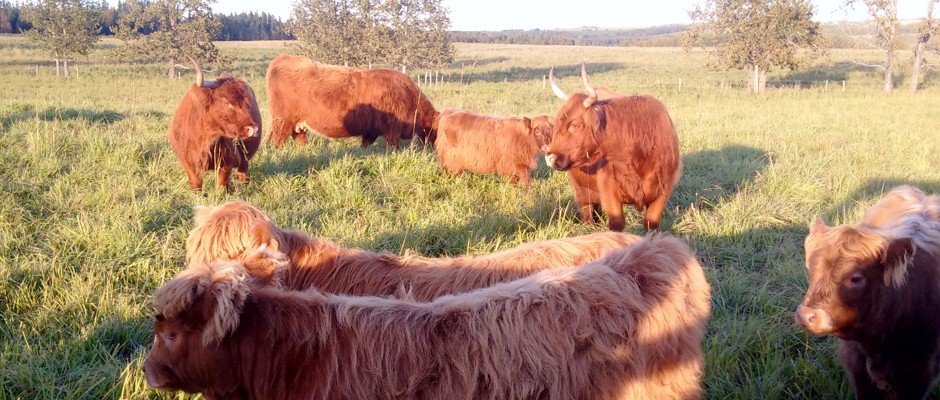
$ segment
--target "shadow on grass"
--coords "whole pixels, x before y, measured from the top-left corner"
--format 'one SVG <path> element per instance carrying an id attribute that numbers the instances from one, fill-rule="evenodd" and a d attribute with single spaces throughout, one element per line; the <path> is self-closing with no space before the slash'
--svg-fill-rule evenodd
<path id="1" fill-rule="evenodd" d="M 4 115 L 0 118 L 0 129 L 4 132 L 8 131 L 11 125 L 24 120 L 35 119 L 43 121 L 55 121 L 84 120 L 94 124 L 102 124 L 109 125 L 117 122 L 126 119 L 128 115 L 111 110 L 99 110 L 68 108 L 55 108 L 49 107 L 43 110 L 37 110 L 33 105 L 21 105 L 12 112 Z"/>
<path id="2" fill-rule="evenodd" d="M 548 75 L 550 68 L 540 67 L 512 67 L 507 69 L 478 72 L 469 72 L 462 75 L 464 83 L 485 82 L 500 82 L 534 80 L 540 80 Z M 620 63 L 592 63 L 587 66 L 589 76 L 616 70 L 624 69 L 627 65 Z M 554 72 L 557 79 L 572 77 L 580 77 L 580 64 L 575 65 L 555 66 Z M 603 86 L 603 83 L 593 82 L 596 85 Z M 572 88 L 570 90 L 574 91 L 576 89 Z"/>
<path id="3" fill-rule="evenodd" d="M 759 172 L 768 166 L 770 162 L 768 153 L 761 149 L 738 145 L 733 145 L 716 150 L 703 150 L 687 154 L 682 156 L 683 168 L 682 175 L 670 199 L 670 204 L 677 204 L 682 209 L 693 205 L 697 208 L 704 209 L 712 208 L 720 196 L 733 196 L 739 188 L 752 182 Z"/>
<path id="4" fill-rule="evenodd" d="M 455 69 L 460 68 L 476 66 L 484 66 L 489 64 L 500 63 L 505 62 L 510 60 L 510 57 L 498 56 L 496 57 L 474 58 L 463 59 L 452 63 L 447 67 Z"/>

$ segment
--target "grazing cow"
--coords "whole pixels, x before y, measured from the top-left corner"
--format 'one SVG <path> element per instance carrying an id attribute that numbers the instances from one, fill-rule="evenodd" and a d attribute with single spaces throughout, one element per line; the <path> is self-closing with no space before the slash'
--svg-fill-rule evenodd
<path id="1" fill-rule="evenodd" d="M 863 224 L 827 227 L 820 218 L 812 223 L 805 244 L 809 286 L 803 301 L 797 309 L 796 320 L 807 332 L 816 335 L 833 335 L 839 339 L 839 358 L 859 399 L 922 399 L 935 382 L 940 368 L 940 289 L 940 223 L 917 213 L 904 215 L 900 221 L 878 220 L 882 228 Z"/>
<path id="2" fill-rule="evenodd" d="M 189 88 L 178 106 L 168 131 L 169 141 L 188 176 L 190 190 L 201 191 L 204 172 L 214 169 L 218 170 L 217 185 L 228 188 L 232 167 L 236 168 L 236 178 L 244 183 L 249 180 L 248 167 L 249 161 L 259 147 L 261 136 L 261 115 L 253 91 L 245 81 L 223 73 L 215 80 L 204 80 L 200 66 L 190 58 L 196 68 L 196 83 Z"/>
<path id="3" fill-rule="evenodd" d="M 275 399 L 690 399 L 701 398 L 702 344 L 710 306 L 710 288 L 693 253 L 679 239 L 655 234 L 627 248 L 615 250 L 602 259 L 579 267 L 561 267 L 460 295 L 445 296 L 424 304 L 414 300 L 329 294 L 317 290 L 289 291 L 266 285 L 254 285 L 243 262 L 224 261 L 205 265 L 192 265 L 154 292 L 156 317 L 153 346 L 143 366 L 147 382 L 158 389 L 200 392 L 208 398 Z"/>
<path id="4" fill-rule="evenodd" d="M 229 259 L 244 259 L 262 246 L 287 254 L 291 260 L 289 271 L 259 271 L 274 273 L 286 288 L 300 290 L 311 288 L 337 294 L 385 296 L 400 296 L 405 291 L 418 300 L 430 300 L 444 295 L 465 292 L 496 283 L 521 278 L 547 268 L 583 264 L 600 258 L 611 251 L 639 241 L 639 236 L 615 232 L 605 232 L 569 238 L 533 242 L 505 251 L 477 257 L 468 256 L 436 258 L 371 252 L 359 249 L 348 249 L 328 240 L 277 227 L 261 209 L 245 202 L 233 201 L 214 207 L 196 207 L 195 225 L 187 240 L 187 263 L 200 264 Z"/>
<path id="5" fill-rule="evenodd" d="M 593 223 L 595 205 L 599 203 L 609 220 L 609 230 L 620 231 L 624 229 L 623 203 L 631 204 L 639 211 L 645 210 L 643 225 L 646 230 L 658 229 L 663 211 L 670 194 L 682 173 L 677 133 L 663 104 L 651 96 L 632 96 L 601 99 L 588 79 L 582 63 L 582 77 L 587 93 L 564 94 L 552 81 L 553 90 L 557 96 L 566 101 L 556 115 L 551 145 L 545 159 L 553 168 L 563 171 L 577 170 L 569 174 L 583 223 Z M 615 96 L 616 92 L 608 91 L 605 96 Z"/>
<path id="6" fill-rule="evenodd" d="M 531 170 L 536 167 L 535 155 L 551 142 L 552 116 L 538 116 L 531 119 L 526 117 L 495 117 L 467 111 L 448 109 L 440 113 L 438 125 L 438 132 L 435 146 L 442 168 L 451 174 L 458 175 L 465 169 L 478 173 L 493 173 L 510 177 L 511 184 L 517 182 L 521 179 L 525 187 L 530 187 Z"/>
<path id="7" fill-rule="evenodd" d="M 379 137 L 384 137 L 388 146 L 400 147 L 402 140 L 409 140 L 416 135 L 421 139 L 433 142 L 437 113 L 433 106 L 410 77 L 397 71 L 384 69 L 349 68 L 317 63 L 303 57 L 291 55 L 280 55 L 271 62 L 267 71 L 266 80 L 272 118 L 271 131 L 267 140 L 273 140 L 274 147 L 280 147 L 288 137 L 294 137 L 297 143 L 305 145 L 307 132 L 312 132 L 331 139 L 360 136 L 362 147 L 367 147 Z"/>

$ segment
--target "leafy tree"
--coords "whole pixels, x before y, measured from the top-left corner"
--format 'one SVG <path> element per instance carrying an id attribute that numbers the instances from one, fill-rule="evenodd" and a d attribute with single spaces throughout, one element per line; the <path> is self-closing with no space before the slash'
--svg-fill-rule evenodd
<path id="1" fill-rule="evenodd" d="M 683 45 L 687 51 L 693 46 L 705 42 L 710 34 L 719 40 L 711 52 L 712 57 L 711 66 L 720 69 L 747 69 L 750 75 L 749 81 L 754 92 L 761 92 L 765 88 L 767 71 L 772 67 L 795 69 L 802 68 L 815 58 L 825 53 L 828 43 L 821 33 L 819 23 L 812 20 L 814 10 L 809 0 L 706 0 L 704 6 L 697 5 L 689 14 L 695 23 L 682 36 Z"/>
<path id="2" fill-rule="evenodd" d="M 223 57 L 212 41 L 220 32 L 221 24 L 211 11 L 210 5 L 215 0 L 126 0 L 121 11 L 117 31 L 117 37 L 125 42 L 125 45 L 115 50 L 114 55 L 119 59 L 125 60 L 145 57 L 167 64 L 168 76 L 171 80 L 176 77 L 175 67 L 178 63 L 182 63 L 190 57 L 206 62 L 214 62 L 224 65 L 231 61 L 227 57 Z"/>
<path id="3" fill-rule="evenodd" d="M 940 27 L 934 19 L 933 14 L 934 6 L 939 0 L 927 0 L 927 12 L 925 17 L 918 26 L 918 29 L 914 52 L 914 60 L 912 68 L 912 80 L 911 91 L 916 93 L 920 84 L 920 75 L 928 42 L 936 34 Z"/>
<path id="4" fill-rule="evenodd" d="M 56 63 L 56 75 L 60 76 L 60 62 L 64 62 L 64 76 L 69 77 L 68 61 L 78 56 L 87 56 L 99 38 L 98 17 L 98 4 L 85 0 L 42 0 L 36 3 L 24 5 L 22 11 L 22 19 L 31 25 L 31 29 L 25 31 L 26 36 L 31 40 L 39 43 L 45 51 L 53 57 Z"/>
<path id="5" fill-rule="evenodd" d="M 869 47 L 880 49 L 885 52 L 885 65 L 874 65 L 859 63 L 857 64 L 884 69 L 884 83 L 883 88 L 885 92 L 893 91 L 893 74 L 896 57 L 896 53 L 900 46 L 899 33 L 899 23 L 897 15 L 897 0 L 846 0 L 846 6 L 850 7 L 859 2 L 864 4 L 869 15 L 873 18 L 874 28 L 873 36 L 876 40 L 865 44 Z"/>
<path id="6" fill-rule="evenodd" d="M 450 20 L 439 0 L 300 0 L 295 2 L 292 17 L 289 23 L 291 33 L 298 39 L 297 51 L 319 61 L 336 64 L 357 65 L 371 65 L 375 63 L 400 66 L 404 69 L 408 66 L 427 67 L 453 61 L 453 51 L 449 32 Z"/>

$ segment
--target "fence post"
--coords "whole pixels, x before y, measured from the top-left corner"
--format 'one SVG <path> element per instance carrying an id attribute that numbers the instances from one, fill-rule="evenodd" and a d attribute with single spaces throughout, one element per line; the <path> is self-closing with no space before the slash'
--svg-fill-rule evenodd
<path id="1" fill-rule="evenodd" d="M 845 80 L 843 80 L 842 83 L 842 92 L 846 91 L 845 90 Z"/>
<path id="2" fill-rule="evenodd" d="M 39 66 L 40 65 L 36 64 L 35 69 L 36 77 L 39 77 Z"/>
<path id="3" fill-rule="evenodd" d="M 828 91 L 828 86 L 829 82 L 828 78 L 825 82 L 825 90 Z"/>
<path id="4" fill-rule="evenodd" d="M 682 78 L 680 77 L 678 81 L 678 92 L 681 93 L 682 87 Z"/>
<path id="5" fill-rule="evenodd" d="M 542 84 L 542 89 L 545 89 L 546 87 L 546 77 L 547 76 L 543 75 Z"/>

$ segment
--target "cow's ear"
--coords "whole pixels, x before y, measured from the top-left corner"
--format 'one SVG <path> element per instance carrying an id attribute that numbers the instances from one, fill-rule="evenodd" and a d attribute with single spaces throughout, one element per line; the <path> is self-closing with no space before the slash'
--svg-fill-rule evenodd
<path id="1" fill-rule="evenodd" d="M 532 127 L 531 119 L 527 117 L 523 117 L 523 122 L 525 127 L 527 131 L 531 131 Z"/>
<path id="2" fill-rule="evenodd" d="M 588 109 L 588 113 L 590 113 L 590 117 L 587 118 L 588 122 L 592 125 L 592 128 L 595 133 L 601 132 L 605 129 L 606 125 L 606 116 L 603 108 L 594 106 Z"/>
<path id="3" fill-rule="evenodd" d="M 903 237 L 890 240 L 886 244 L 881 262 L 884 267 L 884 280 L 886 285 L 894 285 L 897 287 L 904 285 L 910 259 L 915 255 L 916 247 L 911 237 Z"/>
<path id="4" fill-rule="evenodd" d="M 810 235 L 815 235 L 819 234 L 824 233 L 830 229 L 830 228 L 825 225 L 824 221 L 820 218 L 817 218 L 809 224 L 809 231 Z"/>
<path id="5" fill-rule="evenodd" d="M 210 107 L 212 100 L 212 89 L 199 87 L 194 87 L 190 88 L 189 94 L 194 102 L 194 106 L 204 108 L 202 109 L 207 109 Z"/>
<path id="6" fill-rule="evenodd" d="M 214 208 L 209 206 L 200 205 L 196 205 L 194 208 L 193 220 L 195 226 L 199 226 L 204 225 L 209 218 Z"/>
<path id="7" fill-rule="evenodd" d="M 207 323 L 203 332 L 203 343 L 207 344 L 220 341 L 226 336 L 237 328 L 240 321 L 241 310 L 250 292 L 247 281 L 248 275 L 244 264 L 237 262 L 226 262 L 212 265 L 211 286 L 202 297 L 205 307 Z"/>

